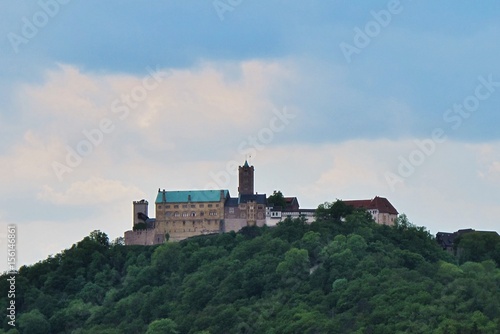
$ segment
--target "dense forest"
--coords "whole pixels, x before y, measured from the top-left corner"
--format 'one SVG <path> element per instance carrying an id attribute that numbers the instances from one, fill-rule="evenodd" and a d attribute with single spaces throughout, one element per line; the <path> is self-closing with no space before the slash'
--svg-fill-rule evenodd
<path id="1" fill-rule="evenodd" d="M 124 246 L 121 241 L 109 242 L 106 233 L 95 231 L 70 248 L 41 262 L 20 268 L 16 281 L 16 329 L 12 328 L 4 316 L 0 332 L 13 333 L 243 333 L 500 333 L 500 240 L 487 241 L 483 248 L 474 246 L 484 241 L 465 237 L 460 258 L 443 251 L 426 229 L 411 224 L 403 214 L 394 226 L 376 225 L 368 213 L 343 207 L 341 203 L 320 206 L 316 222 L 309 225 L 300 219 L 286 219 L 275 227 L 246 227 L 241 232 L 197 237 L 156 246 Z M 0 279 L 1 291 L 8 291 L 7 274 Z M 8 304 L 6 293 L 2 293 L 0 303 L 4 311 Z"/>

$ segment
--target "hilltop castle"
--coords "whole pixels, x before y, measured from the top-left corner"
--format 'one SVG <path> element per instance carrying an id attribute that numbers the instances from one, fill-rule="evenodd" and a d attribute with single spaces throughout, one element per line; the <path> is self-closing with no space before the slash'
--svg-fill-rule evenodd
<path id="1" fill-rule="evenodd" d="M 285 207 L 275 207 L 268 205 L 266 194 L 259 194 L 254 191 L 254 175 L 255 169 L 246 162 L 238 168 L 238 197 L 231 197 L 228 190 L 197 190 L 169 191 L 159 189 L 155 202 L 156 218 L 150 218 L 148 214 L 148 201 L 142 200 L 133 202 L 133 230 L 125 232 L 125 245 L 151 245 L 163 243 L 168 240 L 177 241 L 198 235 L 220 233 L 240 230 L 246 226 L 273 226 L 286 217 L 296 218 L 303 216 L 309 224 L 313 221 L 315 209 L 300 209 L 297 197 L 284 197 Z M 357 208 L 363 208 L 370 212 L 377 223 L 382 224 L 392 225 L 398 213 L 386 198 L 376 197 L 371 200 L 344 201 Z"/>

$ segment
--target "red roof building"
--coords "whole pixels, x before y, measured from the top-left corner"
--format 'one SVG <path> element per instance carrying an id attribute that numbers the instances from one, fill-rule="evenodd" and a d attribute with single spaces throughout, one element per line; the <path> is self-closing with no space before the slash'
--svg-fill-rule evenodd
<path id="1" fill-rule="evenodd" d="M 392 204 L 385 198 L 376 196 L 375 198 L 366 200 L 350 200 L 342 201 L 346 204 L 353 207 L 367 210 L 372 216 L 375 221 L 379 224 L 389 225 L 393 225 L 397 217 L 398 212 Z"/>

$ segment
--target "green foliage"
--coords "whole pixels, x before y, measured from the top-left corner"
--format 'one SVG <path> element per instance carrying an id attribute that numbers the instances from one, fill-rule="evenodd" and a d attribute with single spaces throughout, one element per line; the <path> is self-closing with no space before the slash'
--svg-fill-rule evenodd
<path id="1" fill-rule="evenodd" d="M 22 331 L 22 333 L 31 334 L 43 334 L 50 333 L 50 324 L 44 315 L 40 313 L 37 309 L 34 309 L 29 312 L 25 313 L 20 316 L 18 321 L 19 327 Z"/>
<path id="2" fill-rule="evenodd" d="M 162 319 L 153 321 L 148 327 L 146 334 L 179 334 L 179 331 L 177 329 L 177 325 L 173 320 L 166 318 L 167 319 Z"/>
<path id="3" fill-rule="evenodd" d="M 19 315 L 18 330 L 23 333 L 230 333 L 500 333 L 500 270 L 495 259 L 497 247 L 488 238 L 473 236 L 459 240 L 460 262 L 442 250 L 426 229 L 412 225 L 404 214 L 393 226 L 377 225 L 366 212 L 355 210 L 351 212 L 340 203 L 322 207 L 328 212 L 310 226 L 302 219 L 286 219 L 273 228 L 248 227 L 240 232 L 198 237 L 156 246 L 124 246 L 119 242 L 110 243 L 104 232 L 96 231 L 63 252 L 31 266 L 22 266 L 16 279 L 16 310 Z M 5 317 L 1 325 L 0 332 L 12 330 Z M 8 291 L 6 276 L 1 276 L 0 290 Z M 0 296 L 0 305 L 7 305 L 6 296 Z"/>
<path id="4" fill-rule="evenodd" d="M 456 239 L 454 243 L 455 251 L 456 252 L 460 263 L 464 263 L 468 261 L 473 261 L 480 262 L 485 260 L 492 259 L 500 266 L 500 235 L 494 232 L 472 232 L 463 234 Z"/>
<path id="5" fill-rule="evenodd" d="M 136 223 L 138 224 L 134 224 L 133 228 L 133 232 L 134 231 L 146 230 L 147 229 L 147 225 L 144 223 Z"/>
<path id="6" fill-rule="evenodd" d="M 354 210 L 352 207 L 346 204 L 341 200 L 337 200 L 332 203 L 326 202 L 319 205 L 316 211 L 315 215 L 317 220 L 328 220 L 339 221 L 353 212 Z"/>
<path id="7" fill-rule="evenodd" d="M 267 199 L 267 203 L 269 206 L 282 207 L 282 208 L 286 206 L 286 202 L 284 198 L 284 196 L 281 191 L 277 191 L 275 190 L 272 195 L 270 195 Z"/>

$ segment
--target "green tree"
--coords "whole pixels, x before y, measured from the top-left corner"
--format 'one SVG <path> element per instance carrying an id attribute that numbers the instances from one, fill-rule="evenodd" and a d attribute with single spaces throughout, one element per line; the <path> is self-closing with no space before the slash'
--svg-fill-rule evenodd
<path id="1" fill-rule="evenodd" d="M 336 201 L 331 203 L 327 202 L 320 204 L 316 210 L 315 215 L 316 219 L 321 221 L 328 220 L 339 221 L 347 216 L 352 213 L 353 213 L 354 209 L 353 207 L 346 204 L 341 200 L 337 199 Z"/>
<path id="2" fill-rule="evenodd" d="M 302 238 L 300 242 L 300 247 L 307 250 L 309 255 L 311 259 L 311 264 L 313 264 L 317 262 L 318 261 L 320 252 L 322 248 L 321 240 L 321 236 L 320 233 L 312 231 L 308 231 L 310 232 L 305 233 Z"/>
<path id="3" fill-rule="evenodd" d="M 109 241 L 107 234 L 98 230 L 95 230 L 91 232 L 89 236 L 91 240 L 104 247 L 107 248 L 110 246 Z"/>
<path id="4" fill-rule="evenodd" d="M 40 313 L 37 309 L 35 309 L 27 313 L 22 314 L 19 318 L 19 327 L 22 331 L 23 334 L 43 334 L 50 333 L 50 324 L 47 320 L 44 315 Z"/>
<path id="5" fill-rule="evenodd" d="M 284 208 L 286 206 L 286 202 L 284 197 L 281 191 L 277 191 L 275 190 L 272 195 L 270 195 L 267 199 L 267 204 L 270 206 L 280 207 Z"/>
<path id="6" fill-rule="evenodd" d="M 125 242 L 124 237 L 120 237 L 122 236 L 115 238 L 111 244 L 113 246 L 124 246 L 125 244 Z"/>
<path id="7" fill-rule="evenodd" d="M 179 334 L 180 332 L 178 331 L 177 324 L 172 320 L 168 318 L 157 320 L 156 320 L 149 324 L 146 334 Z"/>
<path id="8" fill-rule="evenodd" d="M 498 260 L 497 257 L 497 252 L 500 248 L 500 236 L 495 232 L 476 232 L 466 233 L 458 237 L 454 242 L 454 247 L 460 263 L 464 263 L 468 261 L 472 261 L 479 262 L 490 259 Z M 500 262 L 496 264 L 500 267 Z"/>
<path id="9" fill-rule="evenodd" d="M 303 249 L 292 248 L 285 253 L 285 259 L 279 263 L 276 269 L 276 273 L 282 276 L 282 281 L 286 284 L 294 283 L 298 283 L 308 277 L 309 273 L 309 258 L 307 250 Z"/>

